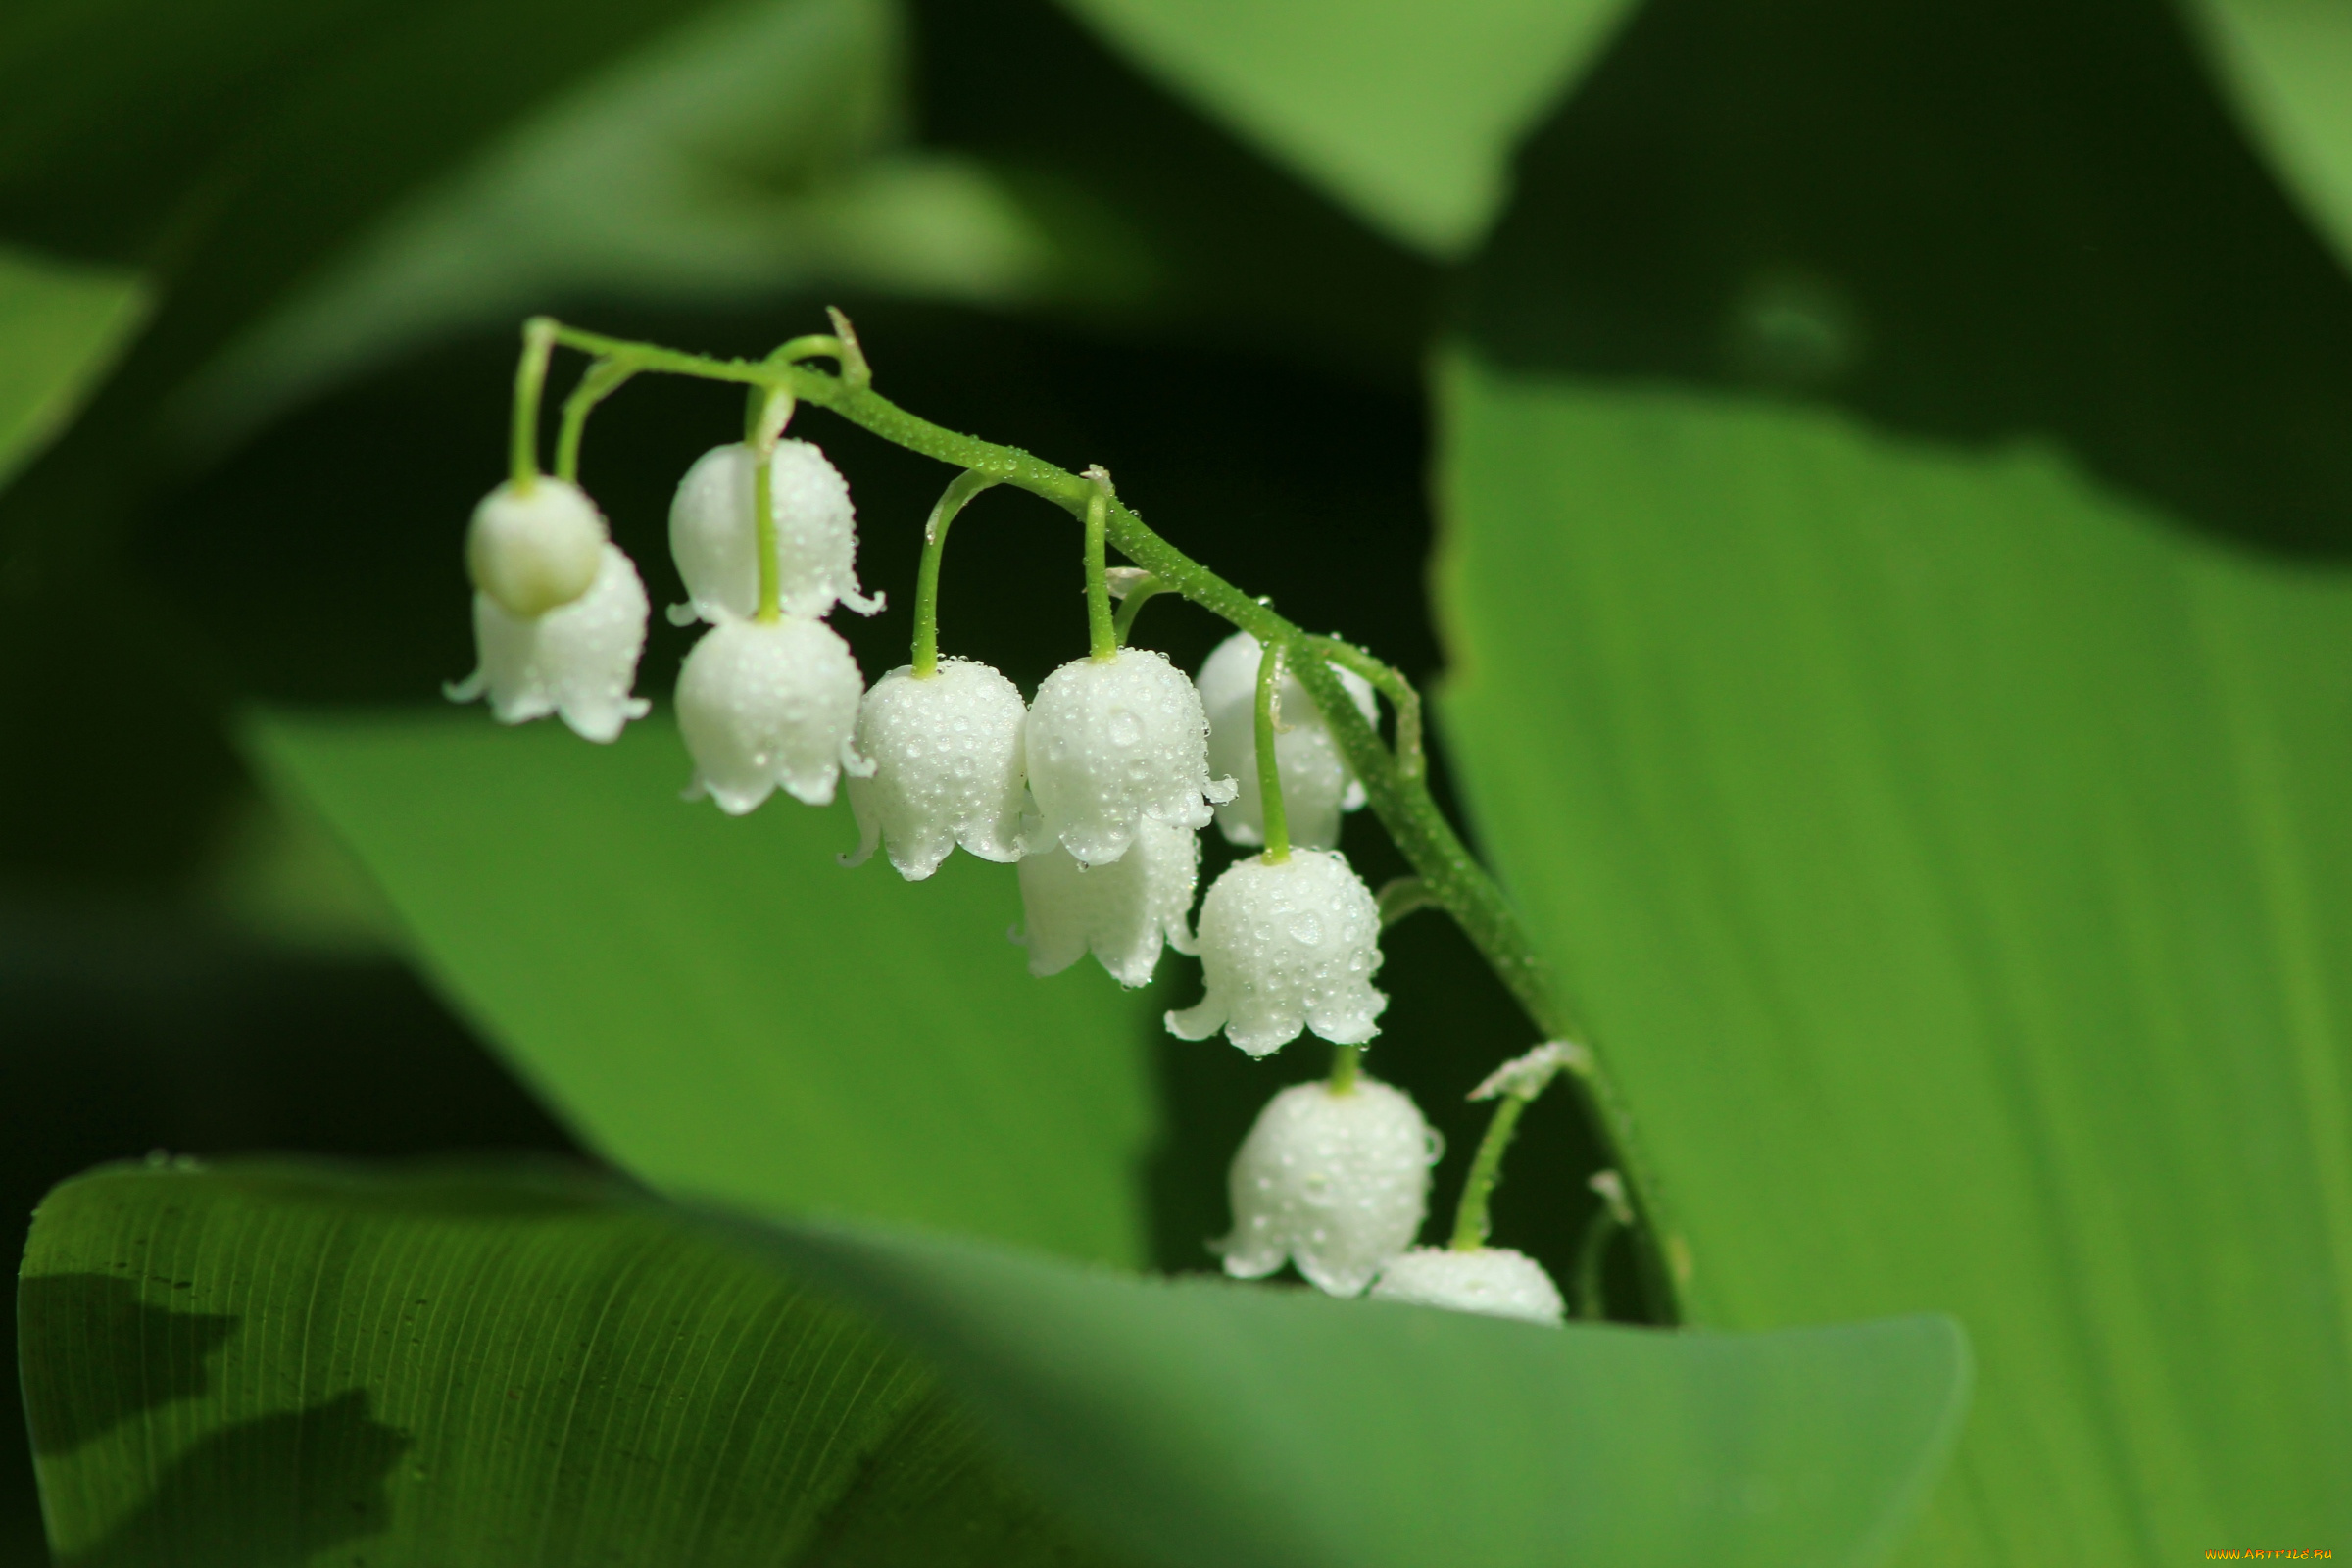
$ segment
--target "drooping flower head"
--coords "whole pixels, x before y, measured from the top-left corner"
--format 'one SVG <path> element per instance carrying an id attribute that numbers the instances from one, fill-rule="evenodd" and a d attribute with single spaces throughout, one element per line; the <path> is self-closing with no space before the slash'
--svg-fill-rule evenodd
<path id="1" fill-rule="evenodd" d="M 1385 1264 L 1410 1246 L 1426 1214 L 1430 1170 L 1439 1155 L 1440 1143 L 1407 1094 L 1360 1073 L 1349 1087 L 1337 1092 L 1321 1081 L 1285 1088 L 1266 1105 L 1234 1158 L 1228 1185 L 1236 1228 L 1219 1246 L 1229 1275 L 1259 1278 L 1294 1260 L 1302 1275 L 1324 1292 L 1348 1297 L 1361 1293 Z"/>
<path id="2" fill-rule="evenodd" d="M 1219 645 L 1202 665 L 1198 684 L 1209 727 L 1208 762 L 1212 772 L 1239 780 L 1239 793 L 1216 808 L 1216 824 L 1230 844 L 1255 847 L 1266 842 L 1256 751 L 1255 697 L 1262 644 L 1249 632 L 1237 632 Z M 1280 723 L 1275 745 L 1290 836 L 1294 845 L 1328 850 L 1338 845 L 1341 814 L 1365 805 L 1365 791 L 1346 762 L 1322 713 L 1302 684 L 1286 671 L 1278 688 Z M 1339 678 L 1367 721 L 1377 722 L 1377 707 L 1371 686 L 1351 670 L 1338 669 Z"/>
<path id="3" fill-rule="evenodd" d="M 677 688 L 677 721 L 697 770 L 689 796 L 707 794 L 731 815 L 750 812 L 778 788 L 810 805 L 830 804 L 842 769 L 868 770 L 851 744 L 864 684 L 847 643 L 817 620 L 788 616 L 769 624 L 724 615 L 689 651 Z"/>
<path id="4" fill-rule="evenodd" d="M 1059 972 L 1092 951 L 1108 973 L 1130 989 L 1148 983 L 1165 945 L 1188 955 L 1196 950 L 1187 922 L 1197 885 L 1200 856 L 1198 831 L 1146 817 L 1125 856 L 1107 864 L 1086 867 L 1057 844 L 1021 858 L 1018 873 L 1025 914 L 1022 940 L 1029 952 L 1029 971 L 1040 978 Z"/>
<path id="5" fill-rule="evenodd" d="M 492 491 L 478 504 L 469 524 L 466 550 L 468 574 L 475 588 L 515 618 L 529 619 L 580 599 L 597 583 L 610 534 L 605 518 L 588 496 L 570 481 L 536 475 L 527 482 L 508 481 Z"/>
<path id="6" fill-rule="evenodd" d="M 881 677 L 864 696 L 858 718 L 856 749 L 875 764 L 871 777 L 851 777 L 848 790 L 862 841 L 844 864 L 858 865 L 884 841 L 891 863 L 908 880 L 928 878 L 957 844 L 985 859 L 1006 863 L 1020 858 L 1024 793 L 1023 733 L 1027 710 L 1016 686 L 986 663 L 950 658 L 928 677 L 918 678 L 905 665 Z"/>
<path id="7" fill-rule="evenodd" d="M 1564 1301 L 1554 1282 L 1541 1264 L 1514 1250 L 1482 1247 L 1473 1250 L 1432 1248 L 1416 1248 L 1391 1260 L 1370 1289 L 1372 1298 L 1557 1326 L 1564 1320 Z"/>
<path id="8" fill-rule="evenodd" d="M 749 445 L 734 443 L 709 451 L 693 465 L 677 489 L 670 512 L 670 545 L 690 602 L 671 611 L 671 619 L 681 625 L 695 618 L 715 621 L 722 614 L 751 618 L 758 607 L 757 532 L 753 511 L 756 459 Z M 770 512 L 776 523 L 776 553 L 781 611 L 789 616 L 822 617 L 839 602 L 868 615 L 881 609 L 881 599 L 861 596 L 857 583 L 855 511 L 846 481 L 815 445 L 798 440 L 779 441 L 770 460 Z"/>
<path id="9" fill-rule="evenodd" d="M 1120 858 L 1146 818 L 1196 830 L 1211 819 L 1210 803 L 1230 800 L 1236 786 L 1231 779 L 1211 779 L 1206 757 L 1207 724 L 1194 683 L 1156 651 L 1128 648 L 1107 660 L 1081 659 L 1063 666 L 1045 679 L 1031 707 L 1027 732 L 1029 781 L 1043 820 L 1033 850 L 1058 843 L 1082 863 L 1098 866 Z"/>
<path id="10" fill-rule="evenodd" d="M 469 677 L 445 689 L 450 699 L 466 703 L 487 694 L 493 713 L 503 723 L 515 724 L 557 713 L 580 736 L 596 742 L 612 742 L 627 721 L 644 716 L 650 705 L 630 694 L 646 635 L 649 602 L 635 566 L 618 548 L 608 543 L 599 546 L 597 574 L 585 594 L 534 616 L 516 616 L 485 590 L 477 590 L 472 608 L 479 664 Z"/>
<path id="11" fill-rule="evenodd" d="M 1373 1038 L 1388 999 L 1369 984 L 1381 962 L 1378 902 L 1339 852 L 1297 850 L 1283 863 L 1252 857 L 1235 862 L 1215 881 L 1202 905 L 1198 937 L 1206 994 L 1198 1006 L 1166 1014 L 1166 1027 L 1182 1039 L 1205 1039 L 1222 1028 L 1232 1043 L 1252 1056 L 1263 1056 L 1307 1030 L 1338 1044 L 1360 1044 Z"/>

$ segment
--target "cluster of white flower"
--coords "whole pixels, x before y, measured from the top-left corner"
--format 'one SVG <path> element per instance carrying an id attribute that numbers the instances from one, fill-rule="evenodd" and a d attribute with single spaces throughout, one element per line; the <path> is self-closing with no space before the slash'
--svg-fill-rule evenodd
<path id="1" fill-rule="evenodd" d="M 1258 1058 L 1309 1031 L 1343 1047 L 1370 1041 L 1388 999 L 1371 984 L 1381 962 L 1378 901 L 1336 847 L 1342 815 L 1365 797 L 1308 692 L 1284 676 L 1275 752 L 1294 850 L 1240 858 L 1210 887 L 1192 931 L 1202 830 L 1213 820 L 1236 846 L 1266 843 L 1255 730 L 1260 644 L 1239 632 L 1210 655 L 1198 685 L 1157 652 L 1127 647 L 1074 661 L 1050 674 L 1030 702 L 993 666 L 959 658 L 896 668 L 866 688 L 848 644 L 822 620 L 839 603 L 869 615 L 882 604 L 858 590 L 854 509 L 844 478 L 812 444 L 779 439 L 768 444 L 768 612 L 762 615 L 756 448 L 740 442 L 707 452 L 678 486 L 668 539 L 687 596 L 670 620 L 708 623 L 679 675 L 676 715 L 696 769 L 690 793 L 742 815 L 779 789 L 808 804 L 829 804 L 845 772 L 861 842 L 844 863 L 860 864 L 879 847 L 906 880 L 929 878 L 957 845 L 987 861 L 1017 862 L 1030 971 L 1045 977 L 1092 954 L 1125 987 L 1148 982 L 1165 946 L 1201 957 L 1205 997 L 1165 1016 L 1169 1031 L 1195 1041 L 1218 1033 Z M 1539 1266 L 1515 1252 L 1415 1250 L 1439 1141 L 1405 1093 L 1348 1072 L 1276 1094 L 1240 1151 L 1230 1177 L 1236 1231 L 1220 1248 L 1232 1275 L 1261 1277 L 1291 1261 L 1321 1290 L 1558 1322 L 1560 1299 Z M 477 508 L 467 542 L 480 667 L 452 697 L 487 696 L 498 719 L 512 724 L 558 712 L 582 737 L 609 742 L 649 705 L 630 694 L 648 624 L 647 592 L 592 502 L 569 481 L 541 477 L 503 484 Z M 1368 720 L 1378 716 L 1371 687 L 1343 671 L 1348 694 Z"/>

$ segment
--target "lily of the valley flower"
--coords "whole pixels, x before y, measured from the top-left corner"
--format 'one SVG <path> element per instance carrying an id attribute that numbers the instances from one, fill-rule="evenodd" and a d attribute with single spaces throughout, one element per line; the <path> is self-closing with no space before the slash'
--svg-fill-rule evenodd
<path id="1" fill-rule="evenodd" d="M 1557 1326 L 1564 1318 L 1564 1300 L 1543 1265 L 1513 1250 L 1482 1247 L 1472 1250 L 1432 1248 L 1416 1248 L 1391 1260 L 1371 1288 L 1372 1298 Z"/>
<path id="2" fill-rule="evenodd" d="M 881 677 L 862 699 L 857 726 L 857 749 L 875 765 L 871 777 L 852 777 L 847 787 L 862 840 L 844 864 L 858 865 L 886 841 L 889 860 L 908 881 L 928 878 L 957 844 L 985 859 L 1006 863 L 1020 858 L 1024 794 L 1023 733 L 1026 710 L 1017 687 L 986 663 L 951 658 L 922 679 L 905 665 Z"/>
<path id="3" fill-rule="evenodd" d="M 1108 864 L 1086 867 L 1056 844 L 1020 859 L 1018 874 L 1024 908 L 1023 944 L 1028 948 L 1030 973 L 1042 977 L 1059 972 L 1091 952 L 1124 987 L 1138 987 L 1150 981 L 1164 945 L 1188 955 L 1196 950 L 1186 923 L 1197 884 L 1200 851 L 1198 831 L 1145 818 L 1126 854 Z"/>
<path id="4" fill-rule="evenodd" d="M 1262 1278 L 1289 1260 L 1317 1288 L 1339 1297 L 1359 1295 L 1387 1263 L 1410 1246 L 1425 1217 L 1431 1166 L 1438 1156 L 1439 1143 L 1408 1095 L 1360 1073 L 1348 1088 L 1337 1091 L 1320 1081 L 1284 1089 L 1266 1105 L 1235 1157 L 1228 1184 L 1236 1228 L 1219 1246 L 1227 1273 L 1243 1278 Z"/>
<path id="5" fill-rule="evenodd" d="M 613 741 L 627 721 L 644 716 L 650 705 L 630 694 L 646 635 L 650 602 L 634 565 L 618 548 L 608 543 L 599 546 L 597 574 L 585 594 L 532 617 L 514 614 L 486 590 L 477 590 L 472 607 L 479 663 L 472 675 L 444 689 L 451 700 L 468 702 L 487 695 L 494 716 L 511 725 L 557 713 L 578 734 L 597 743 Z"/>
<path id="6" fill-rule="evenodd" d="M 697 461 L 680 483 L 670 510 L 670 546 L 690 601 L 668 612 L 674 623 L 753 616 L 758 606 L 758 557 L 754 512 L 755 458 L 750 446 L 737 442 L 710 450 Z M 857 581 L 855 511 L 846 481 L 817 447 L 805 441 L 779 441 L 770 460 L 770 511 L 776 524 L 776 555 L 781 610 L 789 616 L 822 617 L 839 602 L 866 615 L 879 611 L 883 600 L 860 595 Z"/>
<path id="7" fill-rule="evenodd" d="M 590 498 L 574 484 L 547 476 L 503 483 L 477 504 L 466 538 L 466 564 L 473 585 L 512 616 L 527 620 L 578 600 L 596 584 L 609 539 L 609 525 Z"/>
<path id="8" fill-rule="evenodd" d="M 1156 651 L 1128 648 L 1105 660 L 1082 659 L 1062 666 L 1045 679 L 1031 707 L 1027 732 L 1029 779 L 1043 820 L 1032 849 L 1059 844 L 1082 863 L 1101 866 L 1121 858 L 1146 817 L 1188 830 L 1205 826 L 1211 818 L 1210 804 L 1230 800 L 1237 785 L 1229 778 L 1211 780 L 1206 754 L 1207 723 L 1194 683 Z"/>
<path id="9" fill-rule="evenodd" d="M 1383 958 L 1378 946 L 1380 920 L 1376 899 L 1338 852 L 1299 850 L 1278 864 L 1256 856 L 1235 862 L 1216 880 L 1202 904 L 1198 939 L 1206 994 L 1200 1004 L 1165 1015 L 1167 1028 L 1182 1039 L 1203 1040 L 1222 1028 L 1231 1042 L 1251 1056 L 1263 1056 L 1309 1029 L 1334 1043 L 1355 1045 L 1372 1039 L 1388 999 L 1369 984 Z"/>
<path id="10" fill-rule="evenodd" d="M 810 805 L 829 805 L 844 767 L 855 773 L 871 771 L 851 744 L 864 684 L 847 643 L 821 621 L 790 616 L 768 623 L 723 615 L 689 651 L 677 687 L 677 722 L 697 769 L 689 798 L 707 794 L 731 815 L 749 813 L 778 788 Z"/>
<path id="11" fill-rule="evenodd" d="M 1229 843 L 1254 847 L 1265 843 L 1255 734 L 1255 693 L 1262 648 L 1255 636 L 1239 631 L 1217 646 L 1201 668 L 1198 685 L 1209 726 L 1208 762 L 1213 772 L 1240 780 L 1237 796 L 1216 808 L 1216 823 Z M 1281 723 L 1275 747 L 1292 844 L 1319 850 L 1337 847 L 1342 813 L 1358 809 L 1367 801 L 1364 789 L 1346 763 L 1320 710 L 1297 676 L 1286 673 L 1277 691 Z M 1338 669 L 1339 678 L 1367 721 L 1377 722 L 1377 707 L 1371 686 L 1352 671 Z"/>

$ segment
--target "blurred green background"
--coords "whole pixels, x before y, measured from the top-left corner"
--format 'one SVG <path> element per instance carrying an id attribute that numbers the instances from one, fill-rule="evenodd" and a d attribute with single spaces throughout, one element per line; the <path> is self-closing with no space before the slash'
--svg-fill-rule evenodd
<path id="1" fill-rule="evenodd" d="M 2352 550 L 2352 24 L 2314 0 L 2182 10 L 2154 0 L 1654 0 L 1618 6 L 1273 8 L 992 0 L 762 0 L 706 4 L 27 0 L 0 24 L 0 326 L 18 346 L 69 331 L 89 342 L 80 417 L 29 409 L 62 430 L 0 493 L 0 1198 L 20 1219 L 57 1179 L 145 1150 L 377 1152 L 580 1144 L 405 956 L 403 930 L 321 823 L 264 791 L 236 740 L 253 708 L 419 705 L 472 662 L 459 533 L 500 465 L 516 318 L 546 309 L 609 332 L 748 354 L 848 310 L 891 397 L 938 422 L 1111 471 L 1155 527 L 1310 628 L 1342 630 L 1426 682 L 1444 668 L 1428 596 L 1433 417 L 1423 379 L 1441 338 L 1495 369 L 1633 392 L 1702 390 L 1848 415 L 1876 433 L 1977 453 L 2040 442 L 2112 493 L 2238 557 L 2328 576 Z M 1149 1022 L 1196 983 L 1172 958 L 1135 1027 L 1155 1099 L 1142 1223 L 1157 1266 L 1200 1269 L 1224 1223 L 1221 1167 L 1268 1086 L 1237 1054 L 1183 1047 Z M 1020 497 L 991 494 L 957 530 L 945 592 L 946 638 L 1029 685 L 1074 651 L 1082 628 L 1066 527 Z M 1478 1132 L 1448 1086 L 1529 1042 L 1511 1004 L 1449 926 L 1425 916 L 1391 934 L 1378 1073 L 1410 1084 L 1457 1146 Z M 611 402 L 592 427 L 583 474 L 637 560 L 659 562 L 668 487 L 739 416 L 731 393 L 649 380 Z M 840 618 L 869 675 L 903 661 L 919 520 L 945 475 L 850 428 L 808 420 L 858 498 L 864 581 L 894 602 L 870 623 Z M 1499 1234 L 1565 1272 L 1599 1156 L 1562 1096 L 1531 1112 L 1496 1210 Z M 1292 14 L 1316 36 L 1388 38 L 1397 59 L 1492 15 L 1525 69 L 1468 78 L 1456 103 L 1392 60 L 1282 74 Z M 42 1561 L 28 1455 L 0 1422 L 0 1560 Z M 1147 611 L 1140 638 L 1196 666 L 1221 629 L 1184 606 Z M 640 688 L 664 692 L 689 638 L 656 620 Z M 1374 883 L 1402 868 L 1368 820 L 1346 843 Z"/>

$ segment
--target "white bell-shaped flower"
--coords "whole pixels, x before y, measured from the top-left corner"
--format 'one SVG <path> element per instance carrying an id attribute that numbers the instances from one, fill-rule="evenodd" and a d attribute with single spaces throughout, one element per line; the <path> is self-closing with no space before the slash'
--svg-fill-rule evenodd
<path id="1" fill-rule="evenodd" d="M 670 512 L 670 543 L 690 603 L 670 610 L 672 622 L 753 616 L 758 605 L 758 553 L 753 502 L 757 461 L 748 445 L 735 443 L 711 449 L 696 461 L 677 489 Z M 770 460 L 770 511 L 775 522 L 780 607 L 787 616 L 819 617 L 841 601 L 861 613 L 874 614 L 883 602 L 860 595 L 857 582 L 855 511 L 846 481 L 815 445 L 796 440 L 779 441 Z"/>
<path id="2" fill-rule="evenodd" d="M 1089 868 L 1056 844 L 1020 859 L 1018 873 L 1025 914 L 1021 940 L 1028 949 L 1030 973 L 1042 977 L 1060 972 L 1091 951 L 1120 984 L 1133 989 L 1149 982 L 1165 944 L 1187 955 L 1196 950 L 1187 922 L 1198 880 L 1200 850 L 1198 831 L 1146 817 L 1127 853 L 1115 861 Z"/>
<path id="3" fill-rule="evenodd" d="M 1249 632 L 1237 632 L 1219 645 L 1202 666 L 1197 683 L 1209 726 L 1208 761 L 1212 772 L 1238 779 L 1237 796 L 1216 808 L 1216 823 L 1229 843 L 1254 847 L 1265 843 L 1255 734 L 1255 696 L 1262 644 Z M 1275 746 L 1292 844 L 1320 850 L 1337 847 L 1342 813 L 1362 808 L 1366 792 L 1347 764 L 1321 712 L 1302 684 L 1286 671 L 1277 689 L 1278 731 Z M 1371 686 L 1352 671 L 1339 668 L 1338 675 L 1353 703 L 1369 722 L 1377 723 L 1377 706 Z"/>
<path id="4" fill-rule="evenodd" d="M 1390 1261 L 1370 1290 L 1376 1298 L 1559 1326 L 1565 1311 L 1562 1296 L 1542 1264 L 1514 1250 L 1483 1247 L 1473 1250 L 1433 1248 L 1414 1248 Z"/>
<path id="5" fill-rule="evenodd" d="M 646 636 L 650 601 L 633 564 L 616 546 L 600 546 L 600 570 L 588 591 L 571 602 L 530 618 L 514 615 L 486 591 L 476 590 L 473 609 L 478 663 L 472 675 L 444 689 L 453 701 L 469 702 L 486 695 L 496 719 L 513 725 L 557 713 L 578 734 L 597 743 L 613 741 L 627 721 L 644 716 L 650 704 L 630 694 Z"/>
<path id="6" fill-rule="evenodd" d="M 1230 1042 L 1252 1056 L 1263 1056 L 1297 1037 L 1303 1028 L 1338 1044 L 1360 1044 L 1373 1038 L 1388 999 L 1369 984 L 1383 959 L 1378 945 L 1380 918 L 1376 898 L 1338 852 L 1296 850 L 1285 862 L 1269 864 L 1261 856 L 1238 860 L 1219 876 L 1203 902 L 1197 935 L 1206 993 L 1199 1005 L 1165 1015 L 1170 1032 L 1197 1041 L 1224 1029 Z"/>
<path id="7" fill-rule="evenodd" d="M 870 771 L 853 748 L 853 736 L 864 684 L 847 643 L 817 620 L 788 616 L 771 623 L 722 616 L 688 653 L 677 687 L 677 721 L 696 769 L 689 799 L 707 794 L 731 815 L 757 808 L 777 787 L 811 806 L 831 803 L 841 770 Z"/>
<path id="8" fill-rule="evenodd" d="M 1048 675 L 1031 706 L 1027 731 L 1028 777 L 1043 822 L 1031 841 L 1033 851 L 1058 843 L 1082 863 L 1099 866 L 1120 858 L 1146 818 L 1192 830 L 1208 825 L 1212 804 L 1231 800 L 1236 786 L 1230 778 L 1211 780 L 1206 755 L 1207 723 L 1192 681 L 1156 651 L 1128 648 L 1105 661 L 1077 660 Z"/>
<path id="9" fill-rule="evenodd" d="M 466 564 L 473 585 L 512 616 L 529 619 L 580 599 L 597 583 L 610 534 L 606 520 L 589 497 L 570 481 L 539 475 L 523 485 L 511 480 L 490 492 L 475 508 L 466 537 Z"/>
<path id="10" fill-rule="evenodd" d="M 1018 859 L 1025 799 L 1023 750 L 1026 706 L 1014 684 L 986 663 L 952 658 L 941 662 L 930 676 L 919 679 L 905 665 L 876 680 L 860 704 L 855 746 L 876 768 L 870 777 L 852 777 L 847 790 L 860 830 L 860 847 L 843 862 L 859 865 L 884 842 L 892 864 L 908 880 L 928 878 L 957 844 L 983 858 L 1005 863 Z"/>
<path id="11" fill-rule="evenodd" d="M 1442 1147 L 1408 1095 L 1360 1073 L 1348 1088 L 1337 1092 L 1321 1080 L 1282 1090 L 1265 1107 L 1235 1156 L 1228 1185 L 1236 1228 L 1219 1246 L 1229 1275 L 1261 1278 L 1291 1259 L 1312 1284 L 1332 1295 L 1352 1296 L 1362 1292 L 1388 1261 L 1410 1247 L 1425 1217 L 1431 1169 Z"/>

